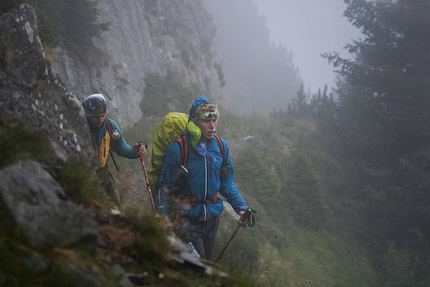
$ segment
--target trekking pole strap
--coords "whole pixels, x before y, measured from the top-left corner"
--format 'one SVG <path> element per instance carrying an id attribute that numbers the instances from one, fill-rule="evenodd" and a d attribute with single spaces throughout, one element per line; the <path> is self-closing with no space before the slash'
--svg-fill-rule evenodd
<path id="1" fill-rule="evenodd" d="M 247 224 L 248 227 L 253 227 L 255 224 L 255 219 L 253 213 L 255 213 L 257 212 L 253 209 L 252 208 L 248 207 L 247 211 L 243 214 L 242 219 L 248 221 Z"/>

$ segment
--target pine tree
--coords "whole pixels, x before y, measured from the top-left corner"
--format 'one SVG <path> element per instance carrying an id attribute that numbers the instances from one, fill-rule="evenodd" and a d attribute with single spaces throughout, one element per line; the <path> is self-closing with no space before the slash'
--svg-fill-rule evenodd
<path id="1" fill-rule="evenodd" d="M 378 251 L 384 250 L 389 242 L 394 242 L 394 246 L 399 250 L 412 250 L 410 257 L 412 261 L 406 272 L 414 278 L 412 282 L 403 282 L 398 285 L 429 284 L 428 280 L 429 276 L 430 234 L 428 226 L 430 221 L 430 195 L 428 191 L 430 186 L 430 1 L 426 0 L 383 0 L 377 1 L 355 0 L 345 0 L 348 5 L 344 15 L 363 32 L 364 38 L 353 42 L 346 47 L 355 58 L 351 60 L 341 59 L 338 54 L 325 55 L 337 69 L 341 80 L 338 85 L 339 101 L 338 117 L 342 125 L 344 152 L 340 154 L 345 162 L 356 162 L 362 171 L 359 185 L 355 186 L 351 196 L 360 208 L 367 227 L 362 233 L 364 238 Z"/>

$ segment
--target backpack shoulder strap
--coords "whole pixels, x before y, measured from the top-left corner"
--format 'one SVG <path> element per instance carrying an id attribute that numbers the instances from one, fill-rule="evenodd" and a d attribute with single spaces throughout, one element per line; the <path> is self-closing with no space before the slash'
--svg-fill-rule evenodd
<path id="1" fill-rule="evenodd" d="M 217 142 L 218 146 L 219 146 L 221 155 L 224 161 L 224 146 L 220 137 L 216 134 L 214 134 L 214 137 Z"/>
<path id="2" fill-rule="evenodd" d="M 179 143 L 181 154 L 180 161 L 180 165 L 184 167 L 185 169 L 187 168 L 187 164 L 189 152 L 189 148 L 188 141 L 186 135 L 182 135 L 182 136 L 176 139 L 175 142 Z M 226 159 L 224 157 L 224 146 L 222 141 L 220 137 L 216 134 L 214 134 L 214 137 L 219 147 L 222 158 L 222 164 L 220 176 L 221 181 L 224 181 L 230 169 L 230 167 L 227 163 Z"/>
<path id="3" fill-rule="evenodd" d="M 112 124 L 108 118 L 109 117 L 105 117 L 104 120 L 105 123 L 109 134 L 111 137 L 113 133 L 114 132 Z"/>
<path id="4" fill-rule="evenodd" d="M 105 125 L 106 124 L 107 129 L 108 133 L 111 138 L 114 131 L 111 121 L 107 118 L 109 117 L 105 117 L 104 120 Z M 119 171 L 119 168 L 116 162 L 112 152 L 110 148 L 109 151 L 110 157 L 111 157 L 117 171 Z M 113 177 L 111 174 L 110 176 L 113 178 Z"/>
<path id="5" fill-rule="evenodd" d="M 189 152 L 188 143 L 186 136 L 187 135 L 182 135 L 182 136 L 175 140 L 179 145 L 181 150 L 180 165 L 181 165 L 186 168 L 187 166 L 188 156 Z M 220 149 L 220 153 L 224 161 L 224 146 L 220 137 L 216 134 L 214 134 L 214 137 Z"/>
<path id="6" fill-rule="evenodd" d="M 187 135 L 182 135 L 182 136 L 175 140 L 179 145 L 180 147 L 181 152 L 180 165 L 181 165 L 186 168 L 187 167 L 188 155 L 189 152 L 188 143 L 186 136 Z"/>
<path id="7" fill-rule="evenodd" d="M 225 157 L 224 146 L 222 141 L 220 137 L 216 134 L 214 134 L 214 136 L 218 144 L 222 158 L 222 161 L 220 173 L 220 178 L 221 182 L 225 181 L 229 173 L 231 167 L 230 166 L 228 163 L 227 159 Z"/>

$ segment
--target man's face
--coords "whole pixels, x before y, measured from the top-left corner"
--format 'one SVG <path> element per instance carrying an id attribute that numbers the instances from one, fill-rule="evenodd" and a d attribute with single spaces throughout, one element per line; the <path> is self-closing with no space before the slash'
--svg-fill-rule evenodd
<path id="1" fill-rule="evenodd" d="M 209 119 L 201 119 L 196 121 L 195 123 L 201 130 L 201 136 L 200 141 L 204 141 L 209 140 L 213 138 L 216 131 L 217 123 L 217 117 L 213 117 Z"/>
<path id="2" fill-rule="evenodd" d="M 96 127 L 100 127 L 102 125 L 106 115 L 105 113 L 103 114 L 91 116 L 88 116 L 88 121 L 92 126 Z"/>

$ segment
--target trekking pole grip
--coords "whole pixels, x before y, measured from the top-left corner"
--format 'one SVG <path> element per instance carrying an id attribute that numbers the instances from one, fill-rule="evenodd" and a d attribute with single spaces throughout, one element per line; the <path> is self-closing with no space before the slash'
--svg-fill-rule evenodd
<path id="1" fill-rule="evenodd" d="M 247 220 L 247 226 L 249 227 L 253 227 L 255 224 L 255 220 L 253 214 L 254 213 L 256 213 L 256 210 L 253 209 L 249 207 L 248 206 L 247 210 L 243 216 L 244 220 Z"/>
<path id="2" fill-rule="evenodd" d="M 146 150 L 148 147 L 148 145 L 146 141 L 140 141 L 135 144 L 139 146 L 143 145 L 145 148 Z M 144 156 L 141 156 L 140 159 L 141 163 L 144 163 Z"/>

